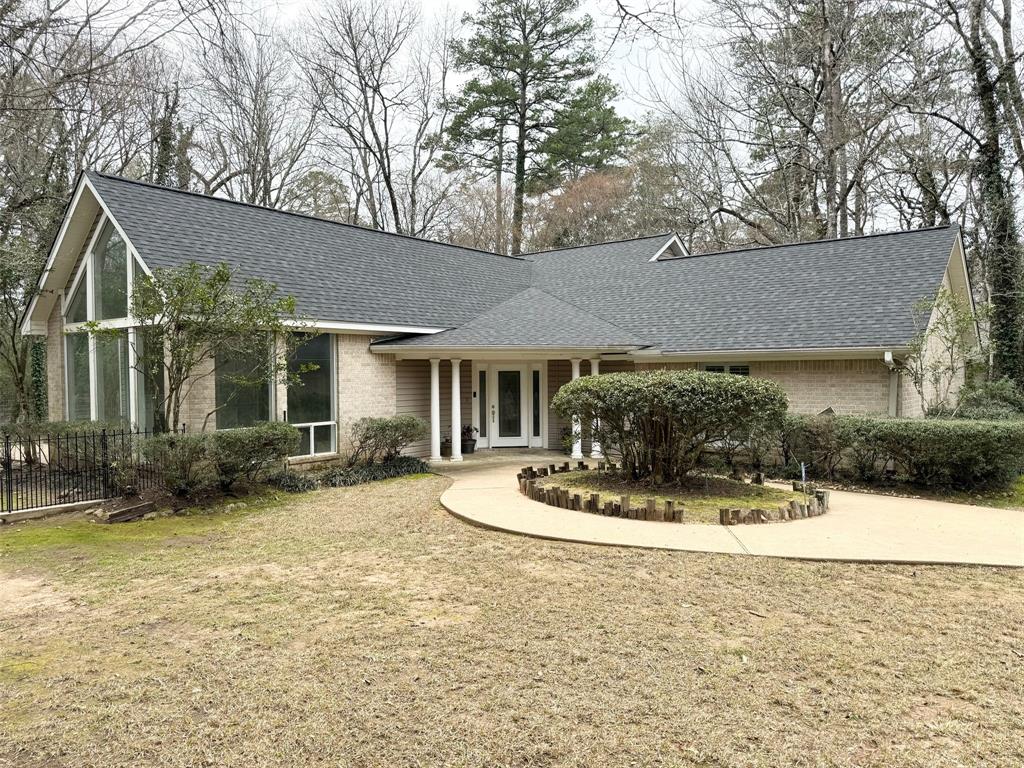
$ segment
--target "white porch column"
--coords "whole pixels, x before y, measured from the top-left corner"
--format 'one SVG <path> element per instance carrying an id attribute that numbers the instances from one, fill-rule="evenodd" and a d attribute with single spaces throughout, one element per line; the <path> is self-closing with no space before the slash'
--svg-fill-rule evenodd
<path id="1" fill-rule="evenodd" d="M 439 359 L 430 359 L 430 453 L 429 462 L 441 462 L 441 440 L 440 407 Z"/>
<path id="2" fill-rule="evenodd" d="M 599 420 L 595 419 L 592 424 L 592 437 L 591 458 L 595 459 L 599 459 L 603 458 L 601 446 L 596 436 L 596 433 L 599 426 Z M 590 358 L 591 375 L 599 375 L 599 370 L 600 358 Z"/>
<path id="3" fill-rule="evenodd" d="M 459 462 L 463 460 L 461 449 L 461 433 L 462 429 L 461 420 L 460 364 L 461 359 L 451 359 L 451 366 L 452 375 L 451 386 L 452 403 L 451 408 L 451 424 L 452 462 Z"/>
<path id="4" fill-rule="evenodd" d="M 571 458 L 575 460 L 583 459 L 582 446 L 581 421 L 579 416 L 572 416 L 572 428 L 573 440 Z M 574 357 L 571 361 L 572 372 L 571 377 L 573 381 L 580 377 L 580 369 L 581 359 Z"/>

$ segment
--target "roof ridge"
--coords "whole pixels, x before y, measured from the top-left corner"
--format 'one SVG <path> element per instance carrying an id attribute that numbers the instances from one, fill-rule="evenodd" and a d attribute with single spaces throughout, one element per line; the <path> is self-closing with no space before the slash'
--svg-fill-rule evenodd
<path id="1" fill-rule="evenodd" d="M 754 246 L 701 253 L 691 253 L 684 256 L 674 256 L 658 260 L 664 262 L 710 256 L 769 250 L 775 248 L 792 247 L 828 243 L 836 243 L 873 238 L 914 234 L 931 231 L 959 229 L 959 224 L 950 223 L 945 225 L 939 225 L 907 230 L 895 230 L 859 235 L 782 243 Z"/>
<path id="2" fill-rule="evenodd" d="M 217 197 L 190 190 L 166 186 L 143 180 L 130 178 L 89 169 L 85 173 L 110 180 L 128 183 L 163 191 L 187 195 L 205 200 L 210 200 L 274 213 L 287 215 L 309 220 L 350 228 L 371 233 L 387 235 L 423 242 L 520 261 L 526 261 L 517 255 L 503 254 L 470 246 L 459 245 L 429 238 L 409 234 L 377 229 L 368 226 L 350 223 L 283 209 L 279 209 L 224 197 Z"/>
<path id="3" fill-rule="evenodd" d="M 597 319 L 609 326 L 621 331 L 637 341 L 643 346 L 651 346 L 648 342 L 635 334 L 635 333 L 588 309 L 582 307 L 575 303 L 532 284 L 526 290 L 535 289 L 543 294 L 571 307 L 584 314 Z"/>
<path id="4" fill-rule="evenodd" d="M 579 245 L 545 249 L 521 253 L 520 257 L 550 253 L 576 249 L 594 247 L 659 238 L 676 237 L 677 233 L 669 231 L 669 232 L 653 234 L 636 237 L 630 237 Z"/>

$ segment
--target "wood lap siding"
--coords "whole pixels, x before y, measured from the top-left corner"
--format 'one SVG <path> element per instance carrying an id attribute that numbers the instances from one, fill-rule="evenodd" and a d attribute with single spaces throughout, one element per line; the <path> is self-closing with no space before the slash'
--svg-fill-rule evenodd
<path id="1" fill-rule="evenodd" d="M 430 362 L 426 360 L 399 360 L 396 364 L 396 413 L 400 415 L 412 415 L 422 419 L 430 426 Z M 447 360 L 442 360 L 440 366 L 440 406 L 442 439 L 450 435 L 451 419 L 451 363 Z M 460 379 L 462 424 L 472 424 L 472 360 L 462 360 L 460 367 Z M 429 431 L 425 438 L 409 446 L 404 453 L 426 458 L 430 451 Z"/>

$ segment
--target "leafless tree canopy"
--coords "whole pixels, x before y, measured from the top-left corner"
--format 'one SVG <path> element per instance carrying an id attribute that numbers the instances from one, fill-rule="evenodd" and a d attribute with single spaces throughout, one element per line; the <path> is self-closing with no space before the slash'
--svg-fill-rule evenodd
<path id="1" fill-rule="evenodd" d="M 696 251 L 952 223 L 963 226 L 979 301 L 992 302 L 993 353 L 998 373 L 1021 369 L 1023 353 L 1020 225 L 1024 167 L 1024 103 L 1020 0 L 710 0 L 695 7 L 672 0 L 608 0 L 591 7 L 602 75 L 628 55 L 634 73 L 617 84 L 633 114 L 629 141 L 615 162 L 531 190 L 524 205 L 501 184 L 508 157 L 442 157 L 454 119 L 450 109 L 471 76 L 453 67 L 453 41 L 467 36 L 465 25 L 417 0 L 325 0 L 290 25 L 234 0 L 114 0 L 90 4 L 56 0 L 0 0 L 0 253 L 6 265 L 0 315 L 0 386 L 16 393 L 19 412 L 32 408 L 28 343 L 15 332 L 77 172 L 91 168 L 272 207 L 482 247 L 504 249 L 516 220 L 525 250 L 674 230 Z M 506 153 L 509 134 L 496 123 L 494 143 L 478 143 L 465 151 Z"/>

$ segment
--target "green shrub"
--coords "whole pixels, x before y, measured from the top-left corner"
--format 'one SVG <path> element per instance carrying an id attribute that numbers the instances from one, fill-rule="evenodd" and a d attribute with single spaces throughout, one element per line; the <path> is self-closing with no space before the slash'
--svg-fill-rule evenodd
<path id="1" fill-rule="evenodd" d="M 677 480 L 696 469 L 703 454 L 717 446 L 744 441 L 754 432 L 772 432 L 780 426 L 787 407 L 786 396 L 779 385 L 770 381 L 733 375 L 698 371 L 647 371 L 583 377 L 566 384 L 553 396 L 552 407 L 564 418 L 579 417 L 583 423 L 600 422 L 596 435 L 604 449 L 621 457 L 624 473 L 635 479 L 651 477 L 658 483 Z"/>
<path id="2" fill-rule="evenodd" d="M 968 419 L 1000 420 L 1009 419 L 1024 419 L 1024 392 L 1010 379 L 1004 378 L 994 381 L 988 381 L 964 389 L 960 396 L 960 406 L 955 414 L 957 418 Z"/>
<path id="3" fill-rule="evenodd" d="M 351 431 L 352 449 L 348 462 L 350 466 L 387 462 L 399 456 L 401 451 L 427 434 L 428 428 L 424 421 L 411 415 L 377 418 L 362 418 L 354 424 Z"/>
<path id="4" fill-rule="evenodd" d="M 186 497 L 210 486 L 214 479 L 207 451 L 207 434 L 185 434 L 169 433 L 151 437 L 144 442 L 142 448 L 145 458 L 158 466 L 161 474 L 163 487 L 169 492 L 175 495 Z"/>
<path id="5" fill-rule="evenodd" d="M 218 483 L 223 491 L 227 491 L 238 480 L 242 478 L 252 483 L 260 479 L 269 467 L 282 461 L 297 449 L 300 437 L 298 429 L 289 424 L 278 422 L 267 422 L 244 428 L 220 430 L 209 434 L 207 450 L 217 476 Z"/>
<path id="6" fill-rule="evenodd" d="M 268 484 L 290 493 L 297 493 L 315 490 L 320 486 L 315 476 L 305 473 L 296 472 L 292 470 L 285 469 L 272 474 L 267 479 Z"/>
<path id="7" fill-rule="evenodd" d="M 347 487 L 384 479 L 429 472 L 429 465 L 420 458 L 405 456 L 398 456 L 386 462 L 333 468 L 326 470 L 319 475 L 320 482 L 324 485 L 334 487 Z"/>
<path id="8" fill-rule="evenodd" d="M 791 461 L 805 462 L 811 476 L 828 477 L 843 474 L 857 480 L 872 482 L 886 466 L 892 468 L 899 479 L 920 485 L 949 487 L 968 490 L 1011 484 L 1024 469 L 1024 422 L 1006 421 L 975 421 L 959 419 L 898 419 L 894 418 L 798 416 L 787 419 L 785 434 Z M 826 428 L 823 419 L 828 420 L 832 426 Z"/>

